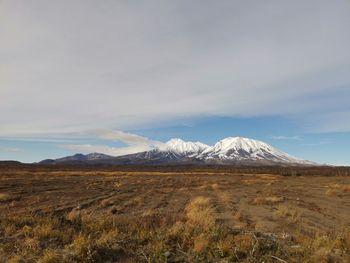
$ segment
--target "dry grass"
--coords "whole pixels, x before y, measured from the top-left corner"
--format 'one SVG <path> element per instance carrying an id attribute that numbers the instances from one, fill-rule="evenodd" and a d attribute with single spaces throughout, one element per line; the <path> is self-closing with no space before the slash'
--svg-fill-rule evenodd
<path id="1" fill-rule="evenodd" d="M 119 188 L 123 186 L 123 183 L 121 182 L 116 182 L 115 185 L 115 187 Z"/>
<path id="2" fill-rule="evenodd" d="M 235 236 L 233 240 L 236 248 L 241 251 L 251 251 L 252 248 L 254 244 L 254 240 L 252 235 L 246 234 L 239 234 Z"/>
<path id="3" fill-rule="evenodd" d="M 350 230 L 345 230 L 332 234 L 309 234 L 302 231 L 296 232 L 293 237 L 287 240 L 293 240 L 291 244 L 272 234 L 265 234 L 259 231 L 235 230 L 212 222 L 200 221 L 201 226 L 189 224 L 190 218 L 184 220 L 172 218 L 165 215 L 155 215 L 136 218 L 101 215 L 97 217 L 82 215 L 81 222 L 66 220 L 63 214 L 55 216 L 49 215 L 35 215 L 20 217 L 1 217 L 0 234 L 7 225 L 14 225 L 16 239 L 10 239 L 0 242 L 0 262 L 39 262 L 44 263 L 57 262 L 164 262 L 168 261 L 187 262 L 263 262 L 275 262 L 271 256 L 294 262 L 347 262 L 350 254 Z M 208 197 L 199 196 L 191 201 L 187 206 L 189 211 L 196 211 L 200 208 L 205 210 L 211 206 L 211 201 Z M 278 215 L 284 217 L 295 217 L 296 213 L 284 207 L 280 207 Z M 237 213 L 237 219 L 242 220 L 243 216 Z M 190 219 L 198 223 L 198 217 Z M 298 246 L 297 250 L 292 246 Z"/>
<path id="4" fill-rule="evenodd" d="M 209 191 L 213 189 L 211 184 L 207 182 L 197 187 L 198 190 L 207 191 Z"/>
<path id="5" fill-rule="evenodd" d="M 245 179 L 241 180 L 242 183 L 246 185 L 260 184 L 264 182 L 263 180 L 257 178 L 253 178 L 251 179 Z"/>
<path id="6" fill-rule="evenodd" d="M 337 196 L 350 195 L 350 185 L 346 184 L 341 184 L 337 183 L 339 184 L 333 184 L 328 186 L 326 192 L 325 191 L 326 196 Z"/>
<path id="7" fill-rule="evenodd" d="M 218 190 L 222 188 L 222 186 L 217 183 L 215 183 L 211 185 L 211 188 L 214 190 Z"/>
<path id="8" fill-rule="evenodd" d="M 272 196 L 263 197 L 265 196 L 260 196 L 255 198 L 254 198 L 251 203 L 251 204 L 256 205 L 270 205 L 279 203 L 283 202 L 285 198 L 284 197 Z"/>
<path id="9" fill-rule="evenodd" d="M 232 198 L 231 194 L 227 191 L 220 191 L 216 193 L 218 194 L 217 195 L 221 202 L 225 203 L 229 203 L 232 202 Z"/>
<path id="10" fill-rule="evenodd" d="M 281 180 L 281 177 L 276 175 L 264 174 L 260 174 L 262 175 L 253 175 L 255 176 L 249 175 L 248 177 L 241 180 L 242 183 L 247 185 L 262 184 L 271 185 Z"/>
<path id="11" fill-rule="evenodd" d="M 342 231 L 336 234 L 335 233 L 331 233 L 327 235 L 321 233 L 317 233 L 313 236 L 306 235 L 305 233 L 299 232 L 294 236 L 295 240 L 299 243 L 302 249 L 304 257 L 308 257 L 310 262 L 319 263 L 317 262 L 325 263 L 332 262 L 337 263 L 350 262 L 350 255 L 349 251 L 350 247 L 350 229 L 343 229 Z"/>
<path id="12" fill-rule="evenodd" d="M 142 214 L 142 216 L 147 217 L 148 216 L 152 216 L 156 213 L 155 210 L 150 208 L 150 209 L 145 210 Z"/>
<path id="13" fill-rule="evenodd" d="M 81 213 L 80 209 L 73 209 L 66 215 L 66 219 L 72 222 L 79 222 L 81 219 Z"/>
<path id="14" fill-rule="evenodd" d="M 201 196 L 197 196 L 199 197 L 194 198 L 185 208 L 188 221 L 189 224 L 193 225 L 207 228 L 208 227 L 212 227 L 215 223 L 215 210 L 211 202 L 210 198 Z"/>
<path id="15" fill-rule="evenodd" d="M 75 237 L 73 242 L 72 244 L 74 256 L 81 262 L 94 262 L 97 257 L 95 249 L 93 240 L 88 236 L 81 234 L 79 234 L 79 235 Z"/>
<path id="16" fill-rule="evenodd" d="M 208 248 L 209 244 L 209 241 L 207 236 L 201 235 L 202 236 L 195 237 L 194 241 L 193 250 L 196 253 L 202 253 Z"/>
<path id="17" fill-rule="evenodd" d="M 261 174 L 235 174 L 230 172 L 212 171 L 206 172 L 204 167 L 201 172 L 139 172 L 63 171 L 52 174 L 48 172 L 18 172 L 0 173 L 1 192 L 10 195 L 0 201 L 0 262 L 163 262 L 258 262 L 275 263 L 277 258 L 290 262 L 350 262 L 350 232 L 339 225 L 339 221 L 345 226 L 350 224 L 350 215 L 346 205 L 349 201 L 348 188 L 350 179 L 346 177 L 309 177 L 305 176 L 285 177 L 269 174 L 269 170 Z M 325 190 L 331 190 L 340 198 L 325 198 Z"/>
<path id="18" fill-rule="evenodd" d="M 234 224 L 234 228 L 237 229 L 245 229 L 247 226 L 247 220 L 246 218 L 241 211 L 236 211 L 238 212 L 235 212 L 233 216 Z"/>
<path id="19" fill-rule="evenodd" d="M 60 252 L 55 250 L 56 249 L 48 249 L 46 250 L 45 250 L 41 258 L 38 259 L 37 263 L 58 263 L 63 262 L 63 256 Z"/>
<path id="20" fill-rule="evenodd" d="M 0 201 L 5 201 L 9 199 L 10 197 L 10 195 L 5 193 L 0 193 Z"/>
<path id="21" fill-rule="evenodd" d="M 113 201 L 109 199 L 105 199 L 101 201 L 101 206 L 104 208 L 108 207 L 113 205 Z"/>
<path id="22" fill-rule="evenodd" d="M 287 205 L 279 205 L 277 208 L 277 210 L 275 212 L 276 215 L 283 218 L 288 218 L 291 223 L 296 223 L 301 220 L 302 214 L 299 210 Z"/>

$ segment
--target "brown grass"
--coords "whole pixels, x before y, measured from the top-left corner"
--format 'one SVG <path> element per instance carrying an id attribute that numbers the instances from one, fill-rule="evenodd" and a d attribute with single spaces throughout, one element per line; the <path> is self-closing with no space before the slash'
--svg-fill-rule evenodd
<path id="1" fill-rule="evenodd" d="M 319 262 L 324 263 L 333 262 L 337 263 L 350 262 L 350 256 L 349 252 L 350 246 L 350 229 L 343 229 L 341 233 L 336 234 L 332 233 L 325 235 L 317 232 L 314 236 L 305 235 L 305 233 L 300 232 L 295 235 L 295 240 L 300 244 L 303 251 L 304 255 L 310 257 L 310 262 Z"/>
<path id="2" fill-rule="evenodd" d="M 193 250 L 196 253 L 201 253 L 205 251 L 208 247 L 209 243 L 208 237 L 201 235 L 202 236 L 195 237 L 194 241 Z"/>
<path id="3" fill-rule="evenodd" d="M 211 202 L 210 198 L 201 196 L 197 196 L 199 197 L 194 198 L 185 208 L 188 221 L 189 224 L 204 227 L 211 227 L 214 225 L 215 221 L 215 210 Z"/>
<path id="4" fill-rule="evenodd" d="M 188 221 L 177 221 L 173 218 L 166 218 L 164 215 L 138 218 L 112 217 L 101 216 L 97 217 L 82 215 L 80 224 L 70 223 L 63 216 L 43 215 L 33 215 L 28 217 L 8 217 L 1 220 L 0 231 L 9 224 L 15 224 L 18 233 L 22 233 L 14 243 L 12 238 L 0 245 L 0 252 L 5 262 L 40 262 L 44 263 L 53 262 L 142 262 L 146 261 L 157 262 L 175 261 L 184 262 L 217 262 L 221 261 L 258 262 L 273 262 L 271 255 L 292 262 L 345 262 L 349 259 L 350 239 L 350 230 L 345 229 L 336 234 L 319 234 L 314 236 L 301 231 L 288 240 L 293 240 L 292 244 L 286 244 L 284 239 L 279 239 L 276 235 L 244 230 L 236 230 L 220 225 L 214 224 L 207 228 L 200 228 L 196 225 L 188 224 Z M 191 201 L 188 207 L 192 209 L 211 207 L 211 202 L 209 198 L 201 196 Z M 282 206 L 278 215 L 292 218 L 294 213 Z M 297 245 L 297 250 L 290 246 Z M 239 220 L 243 216 L 237 216 Z M 208 226 L 202 222 L 202 226 Z"/>
<path id="5" fill-rule="evenodd" d="M 279 205 L 275 213 L 278 216 L 283 218 L 287 218 L 291 221 L 289 222 L 295 223 L 301 220 L 302 214 L 299 210 L 287 205 Z"/>
<path id="6" fill-rule="evenodd" d="M 96 257 L 97 257 L 95 249 L 93 240 L 88 236 L 81 234 L 79 234 L 79 235 L 75 237 L 73 242 L 72 244 L 74 256 L 76 258 L 81 262 L 94 262 Z"/>
<path id="7" fill-rule="evenodd" d="M 81 220 L 81 213 L 80 209 L 73 209 L 66 215 L 66 219 L 72 222 L 77 222 Z"/>
<path id="8" fill-rule="evenodd" d="M 350 185 L 346 184 L 341 184 L 337 183 L 339 184 L 333 184 L 328 186 L 326 192 L 325 191 L 326 196 L 337 196 L 350 195 Z"/>
<path id="9" fill-rule="evenodd" d="M 46 250 L 45 250 L 42 257 L 38 259 L 37 263 L 58 263 L 63 262 L 63 256 L 60 252 L 55 250 L 56 249 L 48 249 Z"/>
<path id="10" fill-rule="evenodd" d="M 245 217 L 241 211 L 238 211 L 234 213 L 233 217 L 234 223 L 234 227 L 237 229 L 243 229 L 247 227 L 247 222 L 245 221 L 247 221 Z"/>
<path id="11" fill-rule="evenodd" d="M 211 185 L 211 188 L 214 190 L 218 190 L 222 188 L 222 186 L 217 183 L 215 183 Z"/>
<path id="12" fill-rule="evenodd" d="M 219 198 L 221 202 L 225 203 L 229 203 L 232 202 L 232 198 L 231 194 L 227 191 L 219 191 L 217 192 L 218 198 Z"/>
<path id="13" fill-rule="evenodd" d="M 236 168 L 221 168 L 213 171 L 208 168 L 187 168 L 181 172 L 151 171 L 76 171 L 42 171 L 37 171 L 0 171 L 1 192 L 9 195 L 0 202 L 0 262 L 180 262 L 278 262 L 277 258 L 290 262 L 350 262 L 350 231 L 342 227 L 350 224 L 350 215 L 346 205 L 349 201 L 348 188 L 350 181 L 349 177 L 301 176 L 284 177 L 271 174 L 274 170 L 259 170 L 260 174 L 250 174 L 258 168 L 235 175 Z M 343 198 L 325 198 L 325 190 L 334 190 L 334 195 Z"/>

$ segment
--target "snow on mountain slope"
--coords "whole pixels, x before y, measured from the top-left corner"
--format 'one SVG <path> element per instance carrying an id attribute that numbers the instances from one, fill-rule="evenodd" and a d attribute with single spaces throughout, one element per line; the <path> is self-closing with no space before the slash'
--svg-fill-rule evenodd
<path id="1" fill-rule="evenodd" d="M 223 161 L 227 162 L 234 161 L 264 161 L 280 163 L 311 164 L 311 162 L 302 160 L 283 152 L 264 142 L 247 138 L 239 137 L 229 137 L 217 142 L 213 147 L 199 142 L 186 142 L 180 139 L 172 139 L 166 143 L 166 147 L 162 150 L 163 154 L 171 154 L 173 160 L 175 156 L 178 159 L 185 158 L 193 158 L 204 161 Z"/>
<path id="2" fill-rule="evenodd" d="M 257 160 L 266 160 L 275 162 L 290 163 L 301 163 L 306 164 L 310 162 L 305 161 L 292 156 L 277 149 L 266 143 L 256 140 L 246 138 L 238 137 L 229 137 L 217 142 L 213 147 L 209 147 L 200 154 L 197 158 L 204 159 L 209 159 L 232 160 L 248 160 L 252 161 Z"/>
<path id="3" fill-rule="evenodd" d="M 93 152 L 95 153 L 91 153 L 84 156 L 89 160 L 107 159 L 111 158 L 111 156 L 105 154 L 99 153 Z"/>
<path id="4" fill-rule="evenodd" d="M 173 138 L 166 143 L 166 147 L 165 151 L 170 151 L 176 153 L 180 155 L 196 155 L 202 152 L 209 147 L 208 145 L 198 142 L 186 142 L 182 140 L 177 138 Z"/>

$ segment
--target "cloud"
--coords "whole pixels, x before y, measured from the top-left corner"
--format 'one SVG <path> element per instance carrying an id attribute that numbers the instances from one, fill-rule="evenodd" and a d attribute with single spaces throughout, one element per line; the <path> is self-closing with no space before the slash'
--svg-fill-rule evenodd
<path id="1" fill-rule="evenodd" d="M 346 110 L 344 111 L 325 112 L 321 115 L 311 115 L 307 117 L 307 121 L 308 125 L 307 127 L 309 132 L 317 133 L 317 132 L 321 133 L 338 132 L 349 132 L 350 130 L 350 110 L 348 111 Z"/>
<path id="2" fill-rule="evenodd" d="M 71 150 L 86 153 L 90 153 L 95 152 L 107 154 L 113 156 L 117 156 L 135 153 L 139 152 L 148 151 L 156 148 L 161 149 L 167 146 L 162 142 L 153 140 L 134 134 L 121 131 L 117 131 L 99 130 L 93 134 L 99 139 L 109 140 L 114 141 L 119 141 L 124 143 L 128 146 L 124 147 L 113 147 L 105 145 L 78 144 L 65 144 L 61 147 Z"/>
<path id="3" fill-rule="evenodd" d="M 303 139 L 299 136 L 285 136 L 281 135 L 279 136 L 273 136 L 270 138 L 277 140 L 297 140 L 299 141 Z"/>
<path id="4" fill-rule="evenodd" d="M 93 152 L 101 153 L 113 156 L 118 156 L 130 154 L 138 152 L 141 152 L 150 150 L 150 148 L 142 146 L 143 145 L 137 145 L 125 147 L 112 147 L 104 145 L 79 144 L 65 144 L 67 145 L 62 145 L 63 148 L 68 149 L 73 151 L 77 151 L 83 153 L 95 153 Z"/>
<path id="5" fill-rule="evenodd" d="M 1 152 L 2 151 L 14 153 L 22 153 L 26 152 L 25 150 L 20 148 L 14 147 L 0 147 Z"/>
<path id="6" fill-rule="evenodd" d="M 159 141 L 151 140 L 145 137 L 130 133 L 128 133 L 121 131 L 115 131 L 101 130 L 96 132 L 96 134 L 97 138 L 102 139 L 109 140 L 120 141 L 128 145 L 137 146 L 142 146 L 152 148 L 160 148 L 164 146 L 164 143 L 163 143 Z"/>
<path id="7" fill-rule="evenodd" d="M 331 144 L 333 142 L 330 140 L 326 140 L 328 141 L 321 141 L 313 143 L 305 143 L 301 145 L 305 146 L 319 146 Z"/>
<path id="8" fill-rule="evenodd" d="M 312 125 L 315 130 L 324 130 L 323 121 L 328 122 L 336 112 L 349 110 L 350 90 L 350 53 L 347 49 L 350 45 L 350 2 L 345 0 L 333 1 L 322 0 L 294 1 L 212 1 L 165 1 L 161 0 L 136 4 L 131 1 L 105 1 L 98 5 L 93 0 L 33 1 L 1 1 L 0 32 L 1 36 L 0 49 L 0 113 L 0 136 L 33 136 L 49 134 L 78 133 L 99 128 L 125 130 L 159 126 L 189 118 L 208 116 L 231 116 L 235 117 L 268 116 L 291 116 L 299 120 L 300 125 L 310 126 L 309 115 L 313 120 Z M 346 114 L 331 123 L 335 129 L 350 131 L 350 126 L 344 125 Z M 321 118 L 325 111 L 330 114 Z M 346 87 L 341 92 L 339 87 Z"/>
<path id="9" fill-rule="evenodd" d="M 76 141 L 72 139 L 62 138 L 36 138 L 16 137 L 0 137 L 0 140 L 5 141 L 10 141 L 29 142 L 34 142 L 53 143 L 65 143 L 74 142 Z"/>

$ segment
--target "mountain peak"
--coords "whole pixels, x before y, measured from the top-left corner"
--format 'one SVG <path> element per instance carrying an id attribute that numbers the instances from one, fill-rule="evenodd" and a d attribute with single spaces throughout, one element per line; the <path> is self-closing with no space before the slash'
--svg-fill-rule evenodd
<path id="1" fill-rule="evenodd" d="M 263 142 L 257 140 L 241 137 L 228 137 L 226 138 L 221 140 L 214 145 L 215 150 L 216 149 L 220 149 L 220 151 L 227 151 L 233 148 L 236 149 L 242 149 L 248 152 L 255 151 L 256 149 L 263 148 L 270 148 L 268 147 L 270 146 Z"/>
<path id="2" fill-rule="evenodd" d="M 209 147 L 209 146 L 200 142 L 193 142 L 189 141 L 187 142 L 181 139 L 177 138 L 172 138 L 174 139 L 170 139 L 166 144 L 166 149 L 167 151 L 171 151 L 177 153 L 183 154 L 188 153 L 197 153 L 201 152 L 207 148 Z"/>

